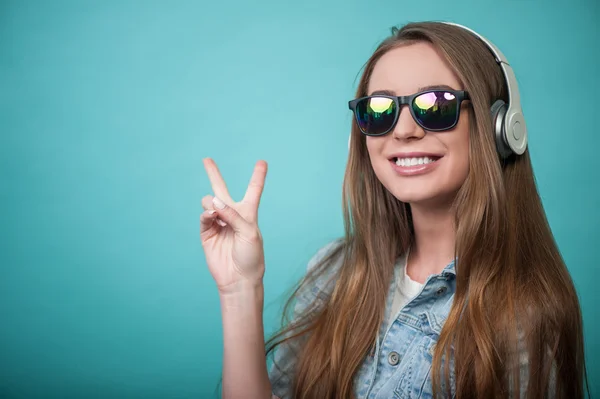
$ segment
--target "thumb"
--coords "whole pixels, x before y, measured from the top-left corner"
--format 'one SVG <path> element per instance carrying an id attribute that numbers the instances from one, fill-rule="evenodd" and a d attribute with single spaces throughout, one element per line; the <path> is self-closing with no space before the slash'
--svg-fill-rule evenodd
<path id="1" fill-rule="evenodd" d="M 234 231 L 239 232 L 243 232 L 248 230 L 250 226 L 248 222 L 234 209 L 226 204 L 221 200 L 217 197 L 213 197 L 213 201 L 214 209 L 217 213 L 219 218 L 220 219 L 228 224 L 232 227 Z"/>

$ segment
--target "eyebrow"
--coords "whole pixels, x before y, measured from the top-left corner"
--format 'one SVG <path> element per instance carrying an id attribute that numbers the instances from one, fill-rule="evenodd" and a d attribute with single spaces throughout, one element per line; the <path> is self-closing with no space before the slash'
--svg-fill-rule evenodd
<path id="1" fill-rule="evenodd" d="M 440 89 L 445 90 L 457 90 L 447 85 L 428 85 L 430 86 L 425 86 L 418 88 L 416 92 L 419 92 L 429 90 L 436 90 Z M 397 96 L 397 95 L 394 91 L 390 90 L 377 90 L 368 95 L 371 95 L 369 96 L 376 95 L 382 95 Z"/>

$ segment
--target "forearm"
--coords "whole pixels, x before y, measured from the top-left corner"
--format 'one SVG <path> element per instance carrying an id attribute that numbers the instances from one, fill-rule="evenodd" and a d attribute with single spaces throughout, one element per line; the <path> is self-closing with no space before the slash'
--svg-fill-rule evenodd
<path id="1" fill-rule="evenodd" d="M 265 356 L 263 317 L 264 289 L 261 283 L 258 285 L 241 287 L 236 294 L 221 294 L 221 303 L 224 341 L 223 376 L 223 399 L 266 399 L 271 398 L 271 386 L 269 381 Z"/>

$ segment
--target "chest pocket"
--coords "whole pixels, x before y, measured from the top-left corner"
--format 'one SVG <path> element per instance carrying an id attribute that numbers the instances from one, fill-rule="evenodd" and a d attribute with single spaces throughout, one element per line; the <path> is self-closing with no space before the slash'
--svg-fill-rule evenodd
<path id="1" fill-rule="evenodd" d="M 421 326 L 424 334 L 419 339 L 407 354 L 409 357 L 407 366 L 403 371 L 398 381 L 394 391 L 394 399 L 433 399 L 432 370 L 433 353 L 440 333 L 452 305 L 454 294 L 445 299 L 441 299 L 435 302 L 428 313 L 422 314 L 422 318 L 423 322 Z M 455 396 L 455 384 L 454 363 L 452 358 L 450 361 L 450 397 L 446 393 L 446 387 L 442 386 L 441 396 L 444 398 L 453 399 Z M 443 361 L 441 370 L 443 374 L 444 364 L 445 360 Z M 442 381 L 444 376 L 440 375 Z"/>
<path id="2" fill-rule="evenodd" d="M 394 399 L 433 399 L 432 372 L 432 368 L 433 352 L 435 347 L 436 341 L 429 336 L 423 336 L 415 347 L 411 352 L 409 363 L 399 381 L 395 389 L 394 394 Z M 450 364 L 450 372 L 451 398 L 455 398 L 454 365 L 452 361 Z M 449 397 L 444 393 L 442 393 L 443 398 Z M 442 386 L 443 392 L 445 392 L 445 388 Z M 441 369 L 443 372 L 443 363 Z"/>

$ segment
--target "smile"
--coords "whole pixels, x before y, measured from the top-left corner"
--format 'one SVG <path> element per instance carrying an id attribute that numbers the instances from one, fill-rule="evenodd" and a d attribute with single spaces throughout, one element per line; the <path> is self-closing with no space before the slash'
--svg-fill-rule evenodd
<path id="1" fill-rule="evenodd" d="M 440 161 L 443 157 L 423 156 L 424 157 L 401 158 L 393 157 L 395 158 L 390 159 L 390 163 L 395 172 L 403 176 L 411 176 L 425 174 L 435 169 L 439 165 Z"/>
<path id="2" fill-rule="evenodd" d="M 440 157 L 432 157 L 427 156 L 423 157 L 403 158 L 395 158 L 393 159 L 397 166 L 411 166 L 427 164 L 437 161 Z"/>

